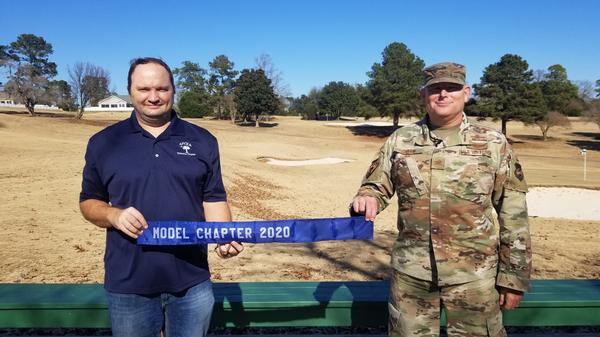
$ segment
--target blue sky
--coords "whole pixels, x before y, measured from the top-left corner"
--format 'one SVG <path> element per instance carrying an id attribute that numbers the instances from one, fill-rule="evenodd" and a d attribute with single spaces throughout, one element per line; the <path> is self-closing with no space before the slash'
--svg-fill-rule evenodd
<path id="1" fill-rule="evenodd" d="M 96 1 L 0 0 L 0 44 L 8 44 L 24 32 L 43 36 L 55 48 L 51 60 L 58 64 L 58 79 L 68 79 L 67 67 L 79 61 L 89 62 L 103 67 L 111 73 L 111 88 L 122 94 L 126 94 L 126 79 L 129 60 L 141 56 L 159 56 L 175 69 L 185 60 L 197 62 L 205 69 L 215 56 L 225 54 L 233 61 L 237 70 L 255 66 L 255 58 L 262 53 L 269 54 L 295 97 L 306 93 L 313 87 L 321 87 L 331 81 L 365 83 L 368 79 L 366 74 L 374 62 L 381 62 L 381 52 L 390 42 L 403 42 L 427 64 L 450 60 L 467 65 L 469 82 L 478 83 L 485 67 L 496 62 L 506 53 L 518 54 L 528 62 L 531 69 L 546 69 L 551 65 L 559 63 L 566 67 L 570 80 L 589 80 L 593 82 L 600 78 L 600 1 L 591 0 L 465 1 L 343 1 L 339 0 L 281 1 L 238 0 L 224 1 Z"/>

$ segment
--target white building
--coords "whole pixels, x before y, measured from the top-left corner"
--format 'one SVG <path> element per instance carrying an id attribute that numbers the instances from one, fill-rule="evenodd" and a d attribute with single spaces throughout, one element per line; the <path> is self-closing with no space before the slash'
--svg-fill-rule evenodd
<path id="1" fill-rule="evenodd" d="M 112 95 L 99 101 L 97 105 L 93 107 L 85 107 L 85 111 L 91 112 L 110 111 L 118 111 L 129 112 L 133 111 L 133 106 L 131 102 L 130 96 L 126 95 Z"/>
<path id="2" fill-rule="evenodd" d="M 8 93 L 0 91 L 0 106 L 2 107 L 19 108 L 25 108 L 24 104 L 15 103 L 14 99 L 12 98 L 11 97 Z M 60 109 L 56 106 L 51 106 L 43 104 L 34 104 L 34 109 L 56 110 Z"/>
<path id="3" fill-rule="evenodd" d="M 0 92 L 0 106 L 14 106 L 15 104 L 14 100 L 6 93 L 4 92 Z"/>

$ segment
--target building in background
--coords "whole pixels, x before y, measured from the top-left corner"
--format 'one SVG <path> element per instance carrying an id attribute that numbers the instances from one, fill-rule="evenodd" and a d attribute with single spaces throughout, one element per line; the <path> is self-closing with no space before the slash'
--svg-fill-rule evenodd
<path id="1" fill-rule="evenodd" d="M 14 100 L 8 94 L 4 92 L 0 92 L 0 106 L 14 106 L 15 104 Z"/>
<path id="2" fill-rule="evenodd" d="M 25 109 L 25 105 L 20 103 L 15 102 L 15 101 L 8 93 L 1 91 L 0 92 L 0 107 L 19 108 Z M 34 109 L 56 110 L 60 109 L 56 106 L 52 105 L 40 104 L 35 104 Z"/>
<path id="3" fill-rule="evenodd" d="M 92 106 L 85 107 L 84 111 L 89 112 L 111 111 L 116 112 L 129 112 L 133 111 L 133 106 L 129 95 L 111 95 L 99 101 L 97 105 L 92 107 Z"/>

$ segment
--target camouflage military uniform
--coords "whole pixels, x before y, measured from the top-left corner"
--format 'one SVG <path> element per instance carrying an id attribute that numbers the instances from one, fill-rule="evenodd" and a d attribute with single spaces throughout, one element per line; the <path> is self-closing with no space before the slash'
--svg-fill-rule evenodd
<path id="1" fill-rule="evenodd" d="M 504 136 L 495 130 L 471 123 L 464 114 L 457 134 L 444 140 L 438 138 L 429 130 L 427 117 L 416 123 L 399 129 L 385 142 L 362 182 L 358 195 L 375 197 L 378 201 L 378 213 L 386 207 L 395 192 L 398 197 L 398 237 L 393 247 L 392 264 L 396 272 L 392 279 L 392 292 L 390 304 L 390 335 L 404 336 L 405 334 L 393 332 L 395 323 L 401 324 L 400 301 L 410 301 L 411 292 L 397 292 L 405 285 L 427 280 L 429 287 L 440 288 L 446 312 L 454 299 L 466 307 L 475 303 L 498 303 L 493 284 L 512 289 L 524 291 L 529 288 L 531 254 L 525 194 L 527 187 L 520 164 Z M 454 296 L 443 298 L 444 291 L 452 292 L 452 287 L 472 282 L 476 283 L 492 281 L 485 292 L 494 291 L 481 301 L 458 299 Z M 432 310 L 428 301 L 420 298 L 414 301 L 418 306 L 409 314 L 408 323 L 419 325 L 418 318 L 439 315 L 439 297 L 437 308 Z M 500 320 L 486 335 L 504 336 L 499 309 L 484 320 Z M 455 326 L 449 316 L 448 334 L 458 336 L 481 335 L 477 332 L 461 332 L 460 316 Z M 435 328 L 423 322 L 422 330 L 413 336 L 435 336 Z M 486 313 L 487 309 L 475 306 L 475 312 Z"/>

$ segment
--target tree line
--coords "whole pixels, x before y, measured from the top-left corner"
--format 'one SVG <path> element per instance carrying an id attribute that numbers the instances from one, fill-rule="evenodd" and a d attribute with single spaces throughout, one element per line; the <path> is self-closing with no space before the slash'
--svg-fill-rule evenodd
<path id="1" fill-rule="evenodd" d="M 506 134 L 507 122 L 513 120 L 521 121 L 527 124 L 538 125 L 545 141 L 550 127 L 570 125 L 567 116 L 583 116 L 600 126 L 600 80 L 596 81 L 595 86 L 589 81 L 572 82 L 568 78 L 566 69 L 560 64 L 551 65 L 547 70 L 531 70 L 526 60 L 517 55 L 505 54 L 498 62 L 488 65 L 485 69 L 479 83 L 473 84 L 473 95 L 465 109 L 467 114 L 478 117 L 490 117 L 501 122 L 502 133 Z M 425 65 L 422 59 L 417 56 L 403 43 L 393 42 L 382 51 L 382 62 L 374 63 L 367 73 L 369 80 L 364 84 L 351 85 L 343 82 L 331 82 L 320 89 L 313 89 L 307 94 L 294 99 L 290 110 L 308 119 L 338 118 L 342 115 L 349 116 L 361 116 L 367 119 L 374 116 L 391 117 L 396 128 L 400 117 L 419 117 L 425 114 L 419 93 L 422 82 L 422 71 Z"/>
<path id="2" fill-rule="evenodd" d="M 253 122 L 258 126 L 261 115 L 284 114 L 284 106 L 288 90 L 281 78 L 281 74 L 275 67 L 269 55 L 264 54 L 256 58 L 256 68 L 247 68 L 240 71 L 234 69 L 234 63 L 225 55 L 218 55 L 208 63 L 208 69 L 202 68 L 199 63 L 188 61 L 182 62 L 182 66 L 174 69 L 173 72 L 176 79 L 176 86 L 179 93 L 177 107 L 181 115 L 185 117 L 196 117 L 213 116 L 218 119 L 230 119 L 234 122 L 238 121 L 242 123 Z"/>
<path id="3" fill-rule="evenodd" d="M 290 91 L 283 82 L 281 73 L 274 65 L 270 56 L 264 53 L 256 58 L 256 68 L 235 70 L 233 62 L 224 55 L 216 56 L 209 64 L 208 71 L 192 61 L 183 61 L 182 66 L 173 70 L 178 91 L 177 108 L 183 117 L 202 117 L 210 115 L 220 119 L 229 118 L 233 120 L 254 121 L 258 127 L 259 117 L 264 114 L 283 113 L 285 95 Z M 53 46 L 42 37 L 31 34 L 22 34 L 14 41 L 7 45 L 0 45 L 0 67 L 5 68 L 7 72 L 8 82 L 1 87 L 18 103 L 24 104 L 30 115 L 35 116 L 35 105 L 40 104 L 54 105 L 66 111 L 77 111 L 76 118 L 82 118 L 85 106 L 94 106 L 102 99 L 115 92 L 110 92 L 110 74 L 106 69 L 88 62 L 77 62 L 68 69 L 69 81 L 51 79 L 57 75 L 56 64 L 50 60 L 53 50 Z"/>
<path id="4" fill-rule="evenodd" d="M 51 80 L 57 75 L 56 64 L 48 59 L 53 52 L 53 46 L 43 38 L 32 34 L 21 34 L 16 40 L 8 45 L 0 45 L 0 67 L 5 68 L 8 74 L 8 82 L 2 86 L 4 91 L 8 93 L 18 103 L 24 104 L 30 115 L 35 116 L 35 105 L 40 104 L 54 105 L 66 111 L 79 110 L 75 117 L 82 118 L 84 107 L 89 104 L 94 105 L 109 94 L 110 77 L 107 70 L 89 63 L 78 62 L 68 70 L 70 80 Z"/>
<path id="5" fill-rule="evenodd" d="M 238 71 L 232 61 L 225 55 L 218 55 L 204 68 L 198 63 L 187 60 L 173 70 L 177 89 L 177 109 L 183 117 L 211 117 L 258 124 L 261 116 L 275 114 L 299 115 L 306 119 L 337 119 L 343 116 L 360 116 L 367 119 L 376 116 L 391 117 L 396 128 L 401 117 L 423 116 L 424 110 L 419 92 L 425 63 L 403 43 L 393 42 L 383 50 L 381 62 L 375 62 L 367 73 L 368 81 L 363 84 L 351 84 L 333 80 L 323 87 L 296 98 L 290 97 L 289 89 L 269 55 L 263 54 L 255 59 L 256 66 Z M 566 68 L 559 64 L 551 65 L 545 70 L 532 70 L 525 59 L 518 55 L 507 54 L 485 68 L 479 83 L 473 84 L 473 96 L 465 108 L 469 115 L 500 120 L 505 135 L 508 121 L 515 120 L 539 126 L 545 140 L 550 127 L 569 125 L 568 116 L 583 116 L 600 126 L 600 79 L 594 84 L 588 81 L 572 82 L 568 77 Z M 41 37 L 30 34 L 23 34 L 8 45 L 0 45 L 0 66 L 8 70 L 8 80 L 3 89 L 25 106 L 31 115 L 35 115 L 34 106 L 38 104 L 53 104 L 65 110 L 78 110 L 76 117 L 81 119 L 86 105 L 96 105 L 98 101 L 109 95 L 110 75 L 106 69 L 86 62 L 78 62 L 68 69 L 69 81 L 51 79 L 57 75 L 55 63 L 48 60 L 53 51 L 52 45 Z"/>

